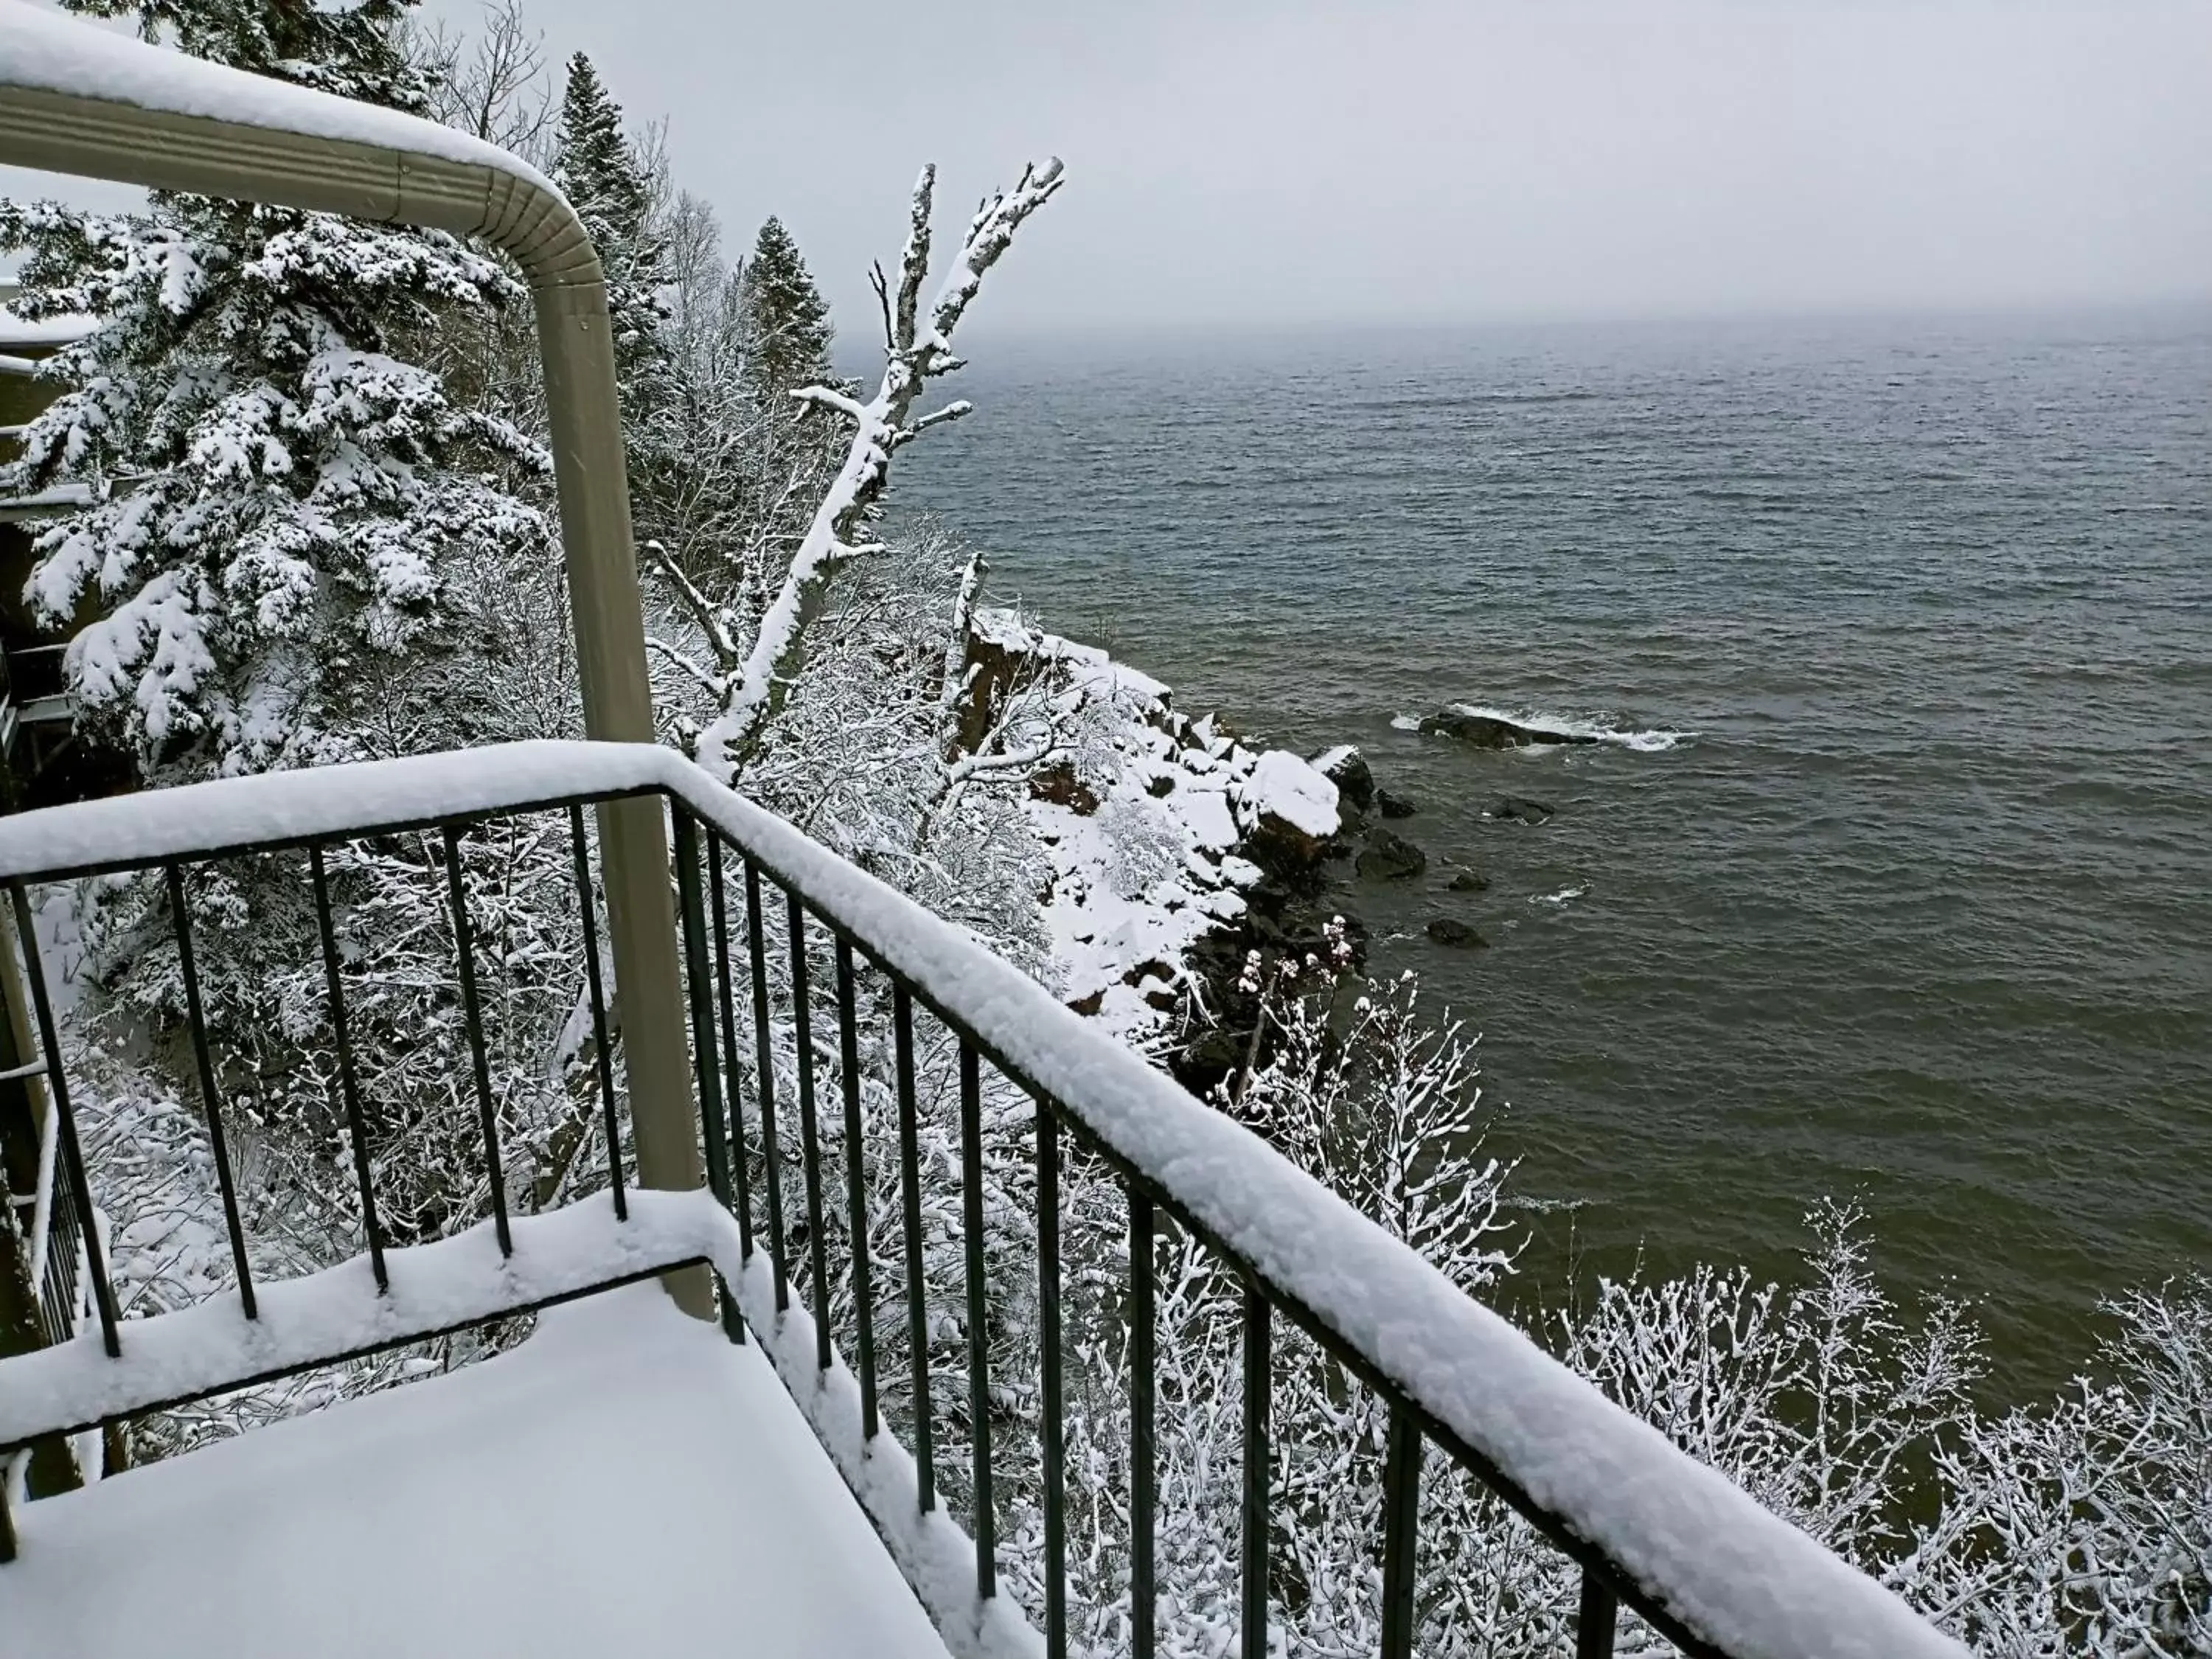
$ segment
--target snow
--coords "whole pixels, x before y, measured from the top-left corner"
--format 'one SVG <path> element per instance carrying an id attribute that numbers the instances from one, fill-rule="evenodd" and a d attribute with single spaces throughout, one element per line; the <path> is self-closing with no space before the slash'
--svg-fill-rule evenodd
<path id="1" fill-rule="evenodd" d="M 463 132 L 422 118 L 232 69 L 117 34 L 12 0 L 0 0 L 0 86 L 80 97 L 422 155 L 495 170 L 557 198 L 560 193 L 544 176 L 513 155 Z"/>
<path id="2" fill-rule="evenodd" d="M 817 1369 L 814 1321 L 798 1302 L 776 1316 L 773 1267 L 766 1251 L 758 1251 L 736 1280 L 740 1304 L 789 1392 L 873 1522 L 881 1540 L 930 1613 L 954 1659 L 1041 1659 L 1045 1644 L 1012 1597 L 1003 1594 L 985 1603 L 975 1595 L 975 1553 L 973 1540 L 948 1514 L 942 1502 L 926 1516 L 920 1511 L 918 1473 L 911 1454 L 887 1432 L 871 1443 L 865 1440 L 859 1382 L 839 1353 L 828 1371 Z"/>
<path id="3" fill-rule="evenodd" d="M 86 337 L 98 327 L 98 319 L 83 315 L 64 315 L 37 319 L 22 319 L 7 306 L 0 306 L 0 349 L 67 344 Z"/>
<path id="4" fill-rule="evenodd" d="M 925 1614 L 757 1346 L 732 1346 L 716 1328 L 685 1318 L 654 1285 L 640 1285 L 549 1311 L 520 1348 L 478 1365 L 272 1426 L 19 1511 L 22 1554 L 0 1571 L 0 1649 L 45 1659 L 155 1652 L 239 1659 L 386 1659 L 395 1654 L 597 1659 L 630 1654 L 811 1659 L 945 1654 Z"/>
<path id="5" fill-rule="evenodd" d="M 1335 785 L 1316 768 L 1287 750 L 1268 750 L 1260 755 L 1237 796 L 1246 828 L 1255 827 L 1263 817 L 1276 817 L 1304 834 L 1321 840 L 1335 835 L 1340 826 L 1339 793 Z"/>
<path id="6" fill-rule="evenodd" d="M 199 783 L 20 814 L 0 820 L 0 876 L 47 879 L 273 841 L 325 837 L 357 829 L 518 808 L 578 794 L 615 794 L 665 787 L 681 757 L 651 745 L 540 740 L 329 768 L 298 769 Z"/>
<path id="7" fill-rule="evenodd" d="M 1823 1659 L 1903 1659 L 1964 1653 L 1885 1590 L 1625 1411 L 1249 1131 L 1195 1100 L 1104 1030 L 1063 1006 L 1039 984 L 907 898 L 727 789 L 672 751 L 644 745 L 531 744 L 185 789 L 0 821 L 0 878 L 187 850 L 218 820 L 227 837 L 340 828 L 352 821 L 458 813 L 545 798 L 553 785 L 581 793 L 664 786 L 881 962 L 919 986 L 1016 1079 L 1060 1102 L 1086 1134 L 1173 1195 L 1198 1228 L 1242 1256 L 1278 1299 L 1291 1298 L 1404 1392 L 1425 1414 L 1608 1558 L 1689 1627 L 1724 1650 Z"/>
<path id="8" fill-rule="evenodd" d="M 629 1223 L 617 1223 L 610 1203 L 592 1200 L 511 1223 L 515 1254 L 503 1261 L 489 1221 L 448 1240 L 386 1252 L 390 1291 L 380 1296 L 366 1255 L 316 1274 L 257 1286 L 260 1317 L 248 1322 L 235 1297 L 225 1295 L 179 1311 L 121 1323 L 121 1358 L 107 1358 L 95 1322 L 72 1341 L 0 1363 L 0 1446 L 7 1446 L 291 1367 L 476 1322 L 507 1309 L 590 1288 L 610 1279 L 707 1257 L 720 1238 L 720 1215 L 703 1194 L 634 1194 Z"/>
<path id="9" fill-rule="evenodd" d="M 15 510 L 81 507 L 91 505 L 100 499 L 100 494 L 92 484 L 82 482 L 71 482 L 50 486 L 40 490 L 18 495 L 0 495 L 0 508 Z"/>

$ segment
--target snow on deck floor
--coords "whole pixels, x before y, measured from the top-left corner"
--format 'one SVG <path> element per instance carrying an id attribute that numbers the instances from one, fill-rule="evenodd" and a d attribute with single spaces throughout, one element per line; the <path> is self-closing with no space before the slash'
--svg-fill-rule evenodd
<path id="1" fill-rule="evenodd" d="M 929 1621 L 757 1345 L 732 1347 L 716 1328 L 687 1319 L 650 1283 L 547 1311 L 535 1336 L 514 1352 L 472 1368 L 268 1428 L 19 1511 L 21 1557 L 0 1569 L 0 1654 L 24 1658 L 391 1659 L 391 1655 L 668 1659 L 853 1659 L 945 1653 Z"/>

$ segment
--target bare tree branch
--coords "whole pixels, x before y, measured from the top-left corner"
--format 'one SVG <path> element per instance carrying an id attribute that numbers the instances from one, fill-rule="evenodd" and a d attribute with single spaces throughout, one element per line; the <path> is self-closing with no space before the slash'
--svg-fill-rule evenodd
<path id="1" fill-rule="evenodd" d="M 753 753 L 762 733 L 778 714 L 805 659 L 807 630 L 823 610 L 830 580 L 839 564 L 874 546 L 856 533 L 872 516 L 887 483 L 891 455 L 923 426 L 908 428 L 909 413 L 925 383 L 956 366 L 950 340 L 989 270 L 1003 254 L 1022 224 L 1058 191 L 1065 175 L 1057 158 L 1025 168 L 1015 189 L 985 198 L 931 307 L 929 328 L 921 332 L 919 295 L 927 276 L 935 168 L 924 167 L 915 189 L 894 314 L 895 337 L 877 392 L 866 405 L 854 404 L 856 427 L 843 465 L 824 495 L 727 693 L 721 714 L 700 734 L 696 758 L 712 772 L 732 778 Z"/>

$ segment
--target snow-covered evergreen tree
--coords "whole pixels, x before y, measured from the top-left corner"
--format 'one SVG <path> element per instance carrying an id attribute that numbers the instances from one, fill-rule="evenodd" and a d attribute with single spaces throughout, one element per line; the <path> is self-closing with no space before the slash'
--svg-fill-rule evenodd
<path id="1" fill-rule="evenodd" d="M 659 295 L 664 278 L 662 252 L 653 224 L 651 180 L 635 147 L 624 131 L 623 112 L 586 54 L 579 52 L 570 59 L 560 112 L 552 176 L 582 220 L 606 272 L 610 314 L 626 391 L 635 391 L 639 375 L 659 353 L 659 332 L 667 309 Z"/>
<path id="2" fill-rule="evenodd" d="M 774 398 L 831 378 L 830 353 L 833 335 L 828 304 L 816 284 L 797 243 L 778 217 L 771 216 L 763 224 L 738 280 L 742 339 L 748 378 L 763 398 Z"/>
<path id="3" fill-rule="evenodd" d="M 438 375 L 395 354 L 397 339 L 430 330 L 441 313 L 501 307 L 520 294 L 497 263 L 449 235 L 159 192 L 143 214 L 94 216 L 50 204 L 0 203 L 0 247 L 23 254 L 24 313 L 88 313 L 101 325 L 53 359 L 49 372 L 70 387 L 29 427 L 12 482 L 18 487 L 90 483 L 94 503 L 41 532 L 28 597 L 43 621 L 73 631 L 67 662 L 88 725 L 135 750 L 149 775 L 259 769 L 343 755 L 356 660 L 447 650 L 456 643 L 446 599 L 450 569 L 461 562 L 494 563 L 545 541 L 543 517 L 509 487 L 515 468 L 541 469 L 543 453 L 512 425 L 455 404 Z M 272 0 L 74 0 L 79 12 L 138 15 L 144 31 L 196 55 L 404 110 L 423 107 L 423 84 L 402 50 L 399 0 L 368 0 L 335 9 Z"/>

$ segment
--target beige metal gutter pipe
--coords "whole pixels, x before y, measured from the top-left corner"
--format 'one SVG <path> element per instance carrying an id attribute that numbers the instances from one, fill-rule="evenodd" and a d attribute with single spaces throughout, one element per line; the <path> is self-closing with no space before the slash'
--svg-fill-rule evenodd
<path id="1" fill-rule="evenodd" d="M 434 123 L 207 63 L 9 0 L 0 0 L 0 164 L 482 236 L 515 258 L 535 296 L 587 736 L 651 743 L 654 732 L 604 273 L 579 218 L 550 182 L 509 153 Z M 661 804 L 651 798 L 600 807 L 603 869 L 641 1184 L 685 1190 L 702 1183 L 701 1157 L 690 1080 Z M 707 1317 L 712 1296 L 703 1273 L 694 1270 L 672 1288 L 688 1310 Z"/>

